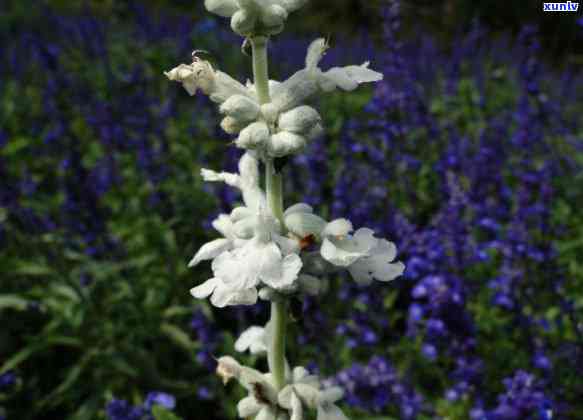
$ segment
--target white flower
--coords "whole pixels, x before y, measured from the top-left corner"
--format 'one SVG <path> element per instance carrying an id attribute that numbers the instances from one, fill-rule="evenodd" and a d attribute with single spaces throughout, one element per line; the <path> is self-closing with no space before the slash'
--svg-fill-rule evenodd
<path id="1" fill-rule="evenodd" d="M 233 223 L 228 215 L 222 214 L 212 222 L 212 226 L 218 231 L 223 234 L 224 238 L 216 239 L 203 245 L 191 260 L 188 265 L 188 267 L 195 267 L 200 261 L 212 259 L 224 252 L 233 248 L 236 240 L 233 230 Z"/>
<path id="2" fill-rule="evenodd" d="M 341 410 L 334 403 L 343 397 L 343 393 L 342 389 L 335 387 L 324 389 L 322 390 L 318 377 L 314 375 L 310 375 L 303 367 L 296 367 L 293 371 L 292 377 L 289 385 L 285 386 L 278 394 L 278 402 L 280 406 L 290 411 L 291 419 L 296 420 L 302 420 L 304 408 L 317 409 L 317 420 L 348 420 Z"/>
<path id="3" fill-rule="evenodd" d="M 241 334 L 235 343 L 235 350 L 239 352 L 244 352 L 249 350 L 251 354 L 262 354 L 267 352 L 272 330 L 268 322 L 267 327 L 251 326 Z"/>
<path id="4" fill-rule="evenodd" d="M 271 91 L 272 102 L 280 112 L 287 111 L 300 105 L 310 97 L 320 91 L 329 92 L 337 88 L 347 91 L 354 90 L 359 84 L 383 80 L 383 75 L 368 68 L 370 63 L 366 62 L 359 66 L 354 65 L 342 67 L 335 67 L 325 72 L 320 69 L 318 65 L 328 47 L 325 39 L 321 38 L 312 42 L 308 49 L 305 68 L 297 72 L 287 80 L 276 87 Z"/>
<path id="5" fill-rule="evenodd" d="M 253 100 L 253 97 L 245 86 L 240 83 L 221 71 L 216 71 L 208 61 L 201 60 L 195 56 L 194 61 L 190 64 L 182 64 L 169 71 L 164 73 L 170 80 L 180 82 L 191 96 L 195 94 L 199 88 L 205 94 L 210 96 L 210 99 L 219 104 L 224 102 L 234 95 L 246 96 Z"/>
<path id="6" fill-rule="evenodd" d="M 336 266 L 347 268 L 353 277 L 358 283 L 366 285 L 374 279 L 382 281 L 390 281 L 401 275 L 405 267 L 402 262 L 392 262 L 396 256 L 396 248 L 394 244 L 384 239 L 375 238 L 373 231 L 367 228 L 361 228 L 352 235 L 348 234 L 350 225 L 348 221 L 340 219 L 329 224 L 324 230 L 325 237 L 320 250 L 321 256 L 327 261 Z"/>
<path id="7" fill-rule="evenodd" d="M 259 185 L 259 164 L 257 158 L 250 153 L 245 153 L 241 158 L 239 162 L 239 174 L 235 174 L 223 172 L 219 173 L 208 169 L 202 169 L 201 174 L 204 180 L 210 182 L 223 182 L 230 186 L 239 189 L 242 193 L 246 206 L 255 211 L 262 207 L 265 208 L 266 204 L 265 194 Z"/>

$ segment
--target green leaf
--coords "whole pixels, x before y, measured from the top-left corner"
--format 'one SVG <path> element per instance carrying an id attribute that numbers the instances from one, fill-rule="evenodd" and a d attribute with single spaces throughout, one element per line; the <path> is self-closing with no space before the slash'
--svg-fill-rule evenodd
<path id="1" fill-rule="evenodd" d="M 183 330 L 176 326 L 168 323 L 163 323 L 160 327 L 161 332 L 169 338 L 176 344 L 181 347 L 189 353 L 193 351 L 197 346 L 197 345 Z"/>
<path id="2" fill-rule="evenodd" d="M 27 308 L 29 301 L 18 296 L 14 295 L 0 295 L 0 311 L 4 309 L 14 309 L 19 311 L 23 311 Z"/>
<path id="3" fill-rule="evenodd" d="M 159 405 L 155 405 L 152 409 L 152 413 L 153 415 L 155 420 L 182 420 L 181 418 L 177 416 L 173 413 L 165 408 Z"/>

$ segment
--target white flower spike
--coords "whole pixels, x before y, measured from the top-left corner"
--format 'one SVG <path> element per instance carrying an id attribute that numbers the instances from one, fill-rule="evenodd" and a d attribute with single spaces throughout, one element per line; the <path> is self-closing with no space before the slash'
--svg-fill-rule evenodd
<path id="1" fill-rule="evenodd" d="M 201 169 L 201 177 L 208 182 L 221 182 L 240 191 L 242 201 L 227 214 L 220 214 L 211 224 L 222 236 L 202 245 L 188 264 L 191 268 L 210 259 L 213 276 L 189 291 L 197 299 L 210 298 L 211 304 L 220 308 L 237 305 L 253 305 L 260 298 L 271 302 L 272 317 L 265 327 L 253 326 L 244 331 L 235 342 L 235 350 L 257 355 L 266 353 L 270 372 L 265 374 L 241 364 L 228 355 L 217 359 L 217 373 L 225 384 L 235 378 L 249 393 L 237 404 L 237 411 L 240 418 L 259 420 L 302 420 L 315 417 L 307 412 L 316 411 L 318 420 L 348 420 L 336 403 L 344 395 L 340 388 L 323 388 L 320 379 L 301 366 L 290 371 L 285 354 L 285 335 L 290 297 L 301 300 L 303 296 L 322 294 L 328 290 L 329 275 L 346 269 L 359 284 L 367 284 L 375 280 L 387 282 L 403 274 L 404 264 L 394 261 L 397 253 L 395 245 L 387 240 L 375 237 L 374 232 L 366 227 L 354 231 L 350 220 L 338 219 L 329 222 L 315 213 L 312 207 L 304 203 L 295 204 L 284 210 L 282 193 L 285 159 L 304 150 L 308 143 L 323 133 L 323 120 L 318 111 L 305 102 L 334 90 L 352 91 L 361 84 L 381 81 L 384 75 L 371 69 L 368 63 L 321 70 L 320 63 L 329 46 L 324 38 L 317 39 L 308 46 L 304 67 L 283 82 L 268 80 L 267 43 L 271 35 L 281 32 L 289 15 L 303 6 L 308 0 L 205 0 L 205 7 L 214 14 L 230 19 L 233 30 L 246 38 L 244 45 L 251 45 L 253 52 L 253 81 L 244 85 L 225 73 L 214 69 L 210 62 L 200 59 L 194 52 L 192 64 L 182 64 L 165 73 L 168 79 L 181 83 L 191 97 L 200 91 L 217 104 L 223 117 L 220 125 L 224 131 L 236 137 L 232 143 L 245 151 L 240 159 L 237 173 Z M 265 177 L 260 176 L 259 168 L 265 168 Z"/>

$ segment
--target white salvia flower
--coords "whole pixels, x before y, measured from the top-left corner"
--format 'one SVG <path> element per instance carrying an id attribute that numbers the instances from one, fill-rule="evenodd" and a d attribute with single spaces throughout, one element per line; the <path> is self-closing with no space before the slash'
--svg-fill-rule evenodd
<path id="1" fill-rule="evenodd" d="M 297 72 L 284 82 L 274 88 L 271 94 L 273 104 L 282 112 L 295 108 L 320 91 L 329 92 L 337 88 L 347 91 L 354 90 L 359 84 L 383 80 L 383 75 L 370 69 L 368 61 L 359 66 L 335 67 L 325 72 L 320 69 L 318 65 L 328 47 L 325 39 L 321 38 L 312 42 L 308 49 L 305 68 Z"/>
<path id="2" fill-rule="evenodd" d="M 259 184 L 259 175 L 258 160 L 250 153 L 245 153 L 241 158 L 239 162 L 239 174 L 235 174 L 223 172 L 219 173 L 208 169 L 202 169 L 201 174 L 204 180 L 210 182 L 224 182 L 229 185 L 242 191 L 243 200 L 248 207 L 256 211 L 262 207 L 266 207 L 266 202 L 265 195 Z"/>
<path id="3" fill-rule="evenodd" d="M 248 96 L 250 99 L 254 99 L 246 87 L 226 74 L 220 71 L 216 71 L 208 61 L 202 60 L 195 56 L 192 64 L 182 64 L 169 71 L 164 73 L 170 80 L 180 82 L 190 95 L 194 95 L 199 88 L 204 94 L 209 95 L 210 99 L 217 103 L 221 104 L 234 95 Z"/>
<path id="4" fill-rule="evenodd" d="M 249 350 L 251 354 L 262 354 L 267 352 L 268 344 L 270 341 L 272 329 L 268 323 L 266 327 L 252 326 L 250 327 L 241 334 L 235 343 L 235 350 L 239 352 L 244 352 Z"/>
<path id="5" fill-rule="evenodd" d="M 318 377 L 314 375 L 310 375 L 303 367 L 295 367 L 292 376 L 290 383 L 283 388 L 278 394 L 278 402 L 280 406 L 290 411 L 291 419 L 303 420 L 303 415 L 304 407 L 311 409 L 317 409 L 318 415 L 317 420 L 349 420 L 334 403 L 343 397 L 343 393 L 342 389 L 335 387 L 324 389 L 322 390 Z"/>
<path id="6" fill-rule="evenodd" d="M 344 236 L 326 236 L 322 244 L 321 251 L 322 257 L 334 265 L 342 267 L 348 267 L 361 258 L 368 256 L 370 252 L 375 246 L 378 240 L 374 236 L 374 232 L 367 228 L 361 228 L 352 235 L 347 234 Z"/>
<path id="7" fill-rule="evenodd" d="M 336 266 L 347 268 L 353 277 L 358 283 L 366 285 L 374 279 L 381 281 L 390 281 L 401 275 L 404 271 L 405 267 L 402 262 L 392 262 L 396 256 L 396 246 L 387 240 L 374 237 L 374 232 L 367 228 L 361 228 L 352 235 L 348 234 L 350 223 L 342 218 L 329 224 L 324 231 L 325 236 L 320 251 L 322 257 L 327 261 Z"/>
<path id="8" fill-rule="evenodd" d="M 195 267 L 200 261 L 212 259 L 224 252 L 233 248 L 237 239 L 234 234 L 233 222 L 229 216 L 222 214 L 212 222 L 212 226 L 219 232 L 223 234 L 224 238 L 216 239 L 203 245 L 188 264 L 188 267 Z"/>

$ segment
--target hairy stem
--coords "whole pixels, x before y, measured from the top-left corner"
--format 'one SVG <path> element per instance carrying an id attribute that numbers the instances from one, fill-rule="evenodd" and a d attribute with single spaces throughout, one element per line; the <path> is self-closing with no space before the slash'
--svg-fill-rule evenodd
<path id="1" fill-rule="evenodd" d="M 271 319 L 272 337 L 268 352 L 268 362 L 270 371 L 273 376 L 276 388 L 280 391 L 286 384 L 285 373 L 285 350 L 287 319 L 287 300 L 274 300 L 271 305 Z M 268 81 L 267 37 L 257 36 L 250 39 L 252 45 L 254 82 L 259 101 L 262 105 L 270 101 Z M 266 191 L 269 208 L 274 216 L 283 224 L 283 212 L 282 179 L 281 174 L 276 174 L 272 159 L 265 159 L 266 173 Z"/>
<path id="2" fill-rule="evenodd" d="M 260 104 L 264 104 L 270 101 L 268 82 L 269 81 L 268 74 L 267 42 L 269 38 L 262 36 L 251 37 L 250 40 L 252 46 L 253 64 L 254 83 Z"/>

